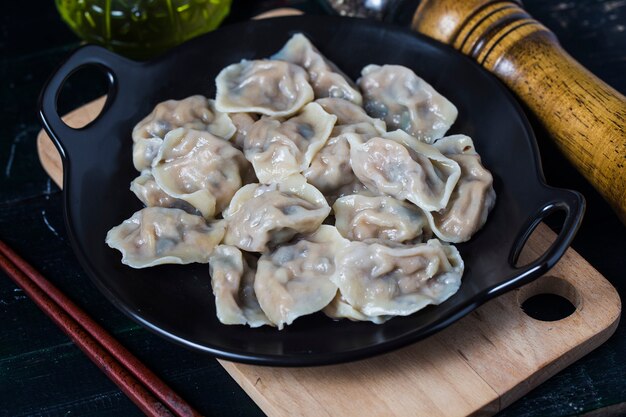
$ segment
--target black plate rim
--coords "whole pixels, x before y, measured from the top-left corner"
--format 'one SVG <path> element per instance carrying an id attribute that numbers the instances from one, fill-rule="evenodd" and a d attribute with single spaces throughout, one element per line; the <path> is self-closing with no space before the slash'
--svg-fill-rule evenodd
<path id="1" fill-rule="evenodd" d="M 291 367 L 330 365 L 354 361 L 393 351 L 421 340 L 449 326 L 494 297 L 528 283 L 539 277 L 550 269 L 563 254 L 555 254 L 537 263 L 533 267 L 501 281 L 499 285 L 484 289 L 452 311 L 446 319 L 425 327 L 418 333 L 413 333 L 374 345 L 347 351 L 306 355 L 298 354 L 276 354 L 253 353 L 231 349 L 227 351 L 193 342 L 180 337 L 144 319 L 130 307 L 121 302 L 105 284 L 76 239 L 72 224 L 70 193 L 64 191 L 64 218 L 71 245 L 81 266 L 86 270 L 90 280 L 111 303 L 131 319 L 155 334 L 186 348 L 210 354 L 217 358 L 235 362 L 259 365 Z M 513 108 L 519 117 L 529 142 L 539 188 L 549 193 L 566 191 L 578 205 L 579 211 L 572 220 L 570 229 L 563 238 L 569 242 L 578 230 L 585 205 L 583 196 L 575 191 L 551 187 L 546 184 L 535 134 L 522 107 L 510 91 L 495 76 L 488 72 L 473 60 L 449 46 L 431 38 L 402 27 L 392 26 L 393 30 L 403 32 L 417 38 L 421 41 L 465 60 L 467 64 L 473 66 L 492 80 L 501 94 Z M 68 62 L 80 51 L 96 48 L 124 63 L 146 69 L 172 58 L 181 48 L 192 48 L 196 44 L 202 43 L 205 37 L 210 37 L 212 33 L 208 33 L 185 43 L 150 61 L 144 62 L 133 61 L 114 54 L 100 47 L 89 45 L 81 46 L 68 56 L 60 68 Z M 63 158 L 64 182 L 64 190 L 68 189 L 67 182 L 71 175 L 71 163 L 62 145 L 49 122 L 49 116 L 44 110 L 45 95 L 56 72 L 50 78 L 44 87 L 39 99 L 39 118 Z M 293 21 L 317 19 L 327 24 L 334 19 L 339 25 L 348 20 L 357 21 L 361 24 L 390 28 L 390 24 L 347 17 L 302 15 L 273 18 L 277 20 Z M 534 227 L 541 219 L 535 215 L 529 215 L 529 228 Z M 241 22 L 227 26 L 236 28 L 248 25 L 252 22 Z M 91 123 L 75 131 L 80 132 L 90 127 Z M 112 100 L 109 96 L 105 105 L 105 110 Z M 112 84 L 113 94 L 116 86 Z"/>

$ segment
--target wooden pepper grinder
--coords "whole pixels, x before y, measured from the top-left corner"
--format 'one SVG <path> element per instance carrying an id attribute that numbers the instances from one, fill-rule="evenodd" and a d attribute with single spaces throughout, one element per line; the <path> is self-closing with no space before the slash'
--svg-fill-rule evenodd
<path id="1" fill-rule="evenodd" d="M 469 56 L 498 77 L 516 94 L 537 117 L 551 135 L 563 153 L 612 206 L 624 224 L 626 224 L 626 98 L 584 68 L 563 49 L 552 32 L 529 15 L 517 0 L 422 0 L 412 18 L 412 29 L 450 45 Z"/>

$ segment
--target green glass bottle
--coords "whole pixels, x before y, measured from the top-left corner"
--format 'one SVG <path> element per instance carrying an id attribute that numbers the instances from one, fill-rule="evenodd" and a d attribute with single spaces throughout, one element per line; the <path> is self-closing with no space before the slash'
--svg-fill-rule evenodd
<path id="1" fill-rule="evenodd" d="M 78 36 L 88 42 L 102 45 L 116 52 L 134 59 L 146 59 L 156 56 L 185 41 L 216 28 L 228 14 L 232 0 L 54 0 L 62 18 Z"/>

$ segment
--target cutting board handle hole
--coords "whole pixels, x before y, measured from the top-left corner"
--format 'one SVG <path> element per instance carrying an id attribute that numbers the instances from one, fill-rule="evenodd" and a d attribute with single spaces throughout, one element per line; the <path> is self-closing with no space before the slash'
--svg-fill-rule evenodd
<path id="1" fill-rule="evenodd" d="M 57 96 L 57 110 L 58 114 L 66 114 L 71 111 L 102 96 L 106 96 L 109 91 L 110 85 L 110 79 L 106 71 L 102 68 L 94 64 L 87 64 L 80 67 L 71 74 L 64 82 Z M 91 118 L 77 118 L 67 121 L 63 120 L 67 126 L 74 129 L 78 129 L 84 127 L 97 118 L 102 110 L 102 106 L 96 114 L 90 114 Z"/>
<path id="2" fill-rule="evenodd" d="M 571 283 L 560 277 L 548 275 L 542 277 L 536 281 L 520 289 L 518 293 L 518 302 L 524 313 L 535 320 L 551 322 L 565 319 L 573 314 L 582 307 L 580 294 L 577 290 Z"/>

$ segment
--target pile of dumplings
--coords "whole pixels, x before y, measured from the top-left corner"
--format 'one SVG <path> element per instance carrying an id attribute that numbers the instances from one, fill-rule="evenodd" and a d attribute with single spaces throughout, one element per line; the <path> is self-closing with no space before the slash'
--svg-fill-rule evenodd
<path id="1" fill-rule="evenodd" d="M 331 318 L 381 323 L 393 317 L 412 314 L 428 305 L 444 302 L 459 289 L 465 265 L 453 243 L 468 241 L 483 225 L 496 200 L 490 172 L 484 168 L 469 136 L 461 135 L 444 136 L 457 117 L 457 108 L 410 69 L 399 65 L 367 65 L 355 85 L 301 34 L 296 34 L 269 60 L 246 60 L 227 66 L 217 75 L 215 101 L 199 95 L 161 103 L 133 129 L 133 164 L 140 173 L 129 188 L 147 206 L 108 232 L 105 242 L 122 253 L 122 263 L 137 269 L 163 264 L 208 263 L 217 316 L 222 323 L 283 328 L 302 316 L 322 311 Z"/>

